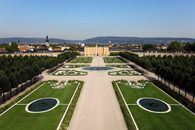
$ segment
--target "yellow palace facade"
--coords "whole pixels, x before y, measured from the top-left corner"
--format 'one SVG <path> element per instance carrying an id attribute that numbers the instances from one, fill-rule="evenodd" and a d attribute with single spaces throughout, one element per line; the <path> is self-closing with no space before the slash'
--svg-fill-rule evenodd
<path id="1" fill-rule="evenodd" d="M 98 47 L 97 44 L 96 46 L 90 47 L 84 47 L 84 55 L 87 56 L 108 56 L 110 54 L 109 51 L 109 47 L 105 46 Z"/>

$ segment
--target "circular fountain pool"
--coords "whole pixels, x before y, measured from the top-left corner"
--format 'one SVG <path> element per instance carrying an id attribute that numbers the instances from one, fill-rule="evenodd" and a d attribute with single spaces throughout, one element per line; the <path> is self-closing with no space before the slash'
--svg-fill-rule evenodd
<path id="1" fill-rule="evenodd" d="M 170 105 L 163 101 L 159 99 L 155 98 L 145 97 L 146 98 L 141 98 L 137 100 L 137 104 L 143 109 L 150 112 L 157 113 L 166 113 L 171 111 L 171 109 Z"/>
<path id="2" fill-rule="evenodd" d="M 32 113 L 40 113 L 47 112 L 55 108 L 59 105 L 59 100 L 55 98 L 52 98 L 48 97 L 46 98 L 41 98 L 33 101 L 27 105 L 25 109 L 26 109 L 27 112 Z"/>

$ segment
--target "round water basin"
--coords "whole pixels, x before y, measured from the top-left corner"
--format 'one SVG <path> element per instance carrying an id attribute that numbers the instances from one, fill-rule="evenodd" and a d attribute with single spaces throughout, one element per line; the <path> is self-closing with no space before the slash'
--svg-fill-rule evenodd
<path id="1" fill-rule="evenodd" d="M 141 98 L 137 100 L 137 104 L 143 109 L 150 112 L 157 113 L 166 113 L 171 111 L 171 109 L 170 105 L 163 101 L 159 99 L 155 98 L 151 98 L 145 97 L 147 98 Z"/>
<path id="2" fill-rule="evenodd" d="M 41 98 L 34 101 L 33 101 L 26 106 L 26 108 L 25 108 L 27 112 L 32 113 L 40 113 L 47 112 L 55 108 L 59 105 L 59 100 L 55 98 L 52 98 L 49 97 L 45 98 Z"/>

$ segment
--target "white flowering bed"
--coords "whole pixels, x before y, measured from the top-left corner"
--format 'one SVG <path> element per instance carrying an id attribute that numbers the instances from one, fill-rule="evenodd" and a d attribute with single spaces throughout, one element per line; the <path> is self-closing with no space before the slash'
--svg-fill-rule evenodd
<path id="1" fill-rule="evenodd" d="M 119 71 L 115 71 L 109 72 L 109 75 L 118 76 L 139 76 L 143 75 L 139 72 L 134 70 L 121 70 Z"/>
<path id="2" fill-rule="evenodd" d="M 128 81 L 128 85 L 132 88 L 139 89 L 143 89 L 146 85 L 148 82 L 138 82 L 132 81 Z"/>
<path id="3" fill-rule="evenodd" d="M 136 89 L 142 89 L 146 87 L 147 83 L 149 83 L 149 82 L 145 80 L 133 81 L 128 81 L 124 80 L 126 81 L 118 81 L 118 83 L 123 84 L 129 87 Z"/>
<path id="4" fill-rule="evenodd" d="M 60 82 L 48 82 L 50 86 L 54 89 L 61 89 L 65 87 L 69 86 L 69 85 L 68 81 L 62 81 Z"/>
<path id="5" fill-rule="evenodd" d="M 57 71 L 53 73 L 53 75 L 58 76 L 78 76 L 87 75 L 87 72 L 79 71 L 74 70 L 70 69 L 72 70 L 57 70 Z"/>

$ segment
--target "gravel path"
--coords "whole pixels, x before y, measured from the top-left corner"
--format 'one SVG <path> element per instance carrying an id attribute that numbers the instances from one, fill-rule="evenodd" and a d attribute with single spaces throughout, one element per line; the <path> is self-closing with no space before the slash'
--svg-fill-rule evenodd
<path id="1" fill-rule="evenodd" d="M 67 130 L 127 130 L 125 122 L 121 111 L 112 86 L 110 79 L 107 73 L 107 71 L 93 71 L 89 72 L 85 80 L 85 84 L 81 94 L 77 105 L 70 123 L 69 129 Z M 102 57 L 94 57 L 91 66 L 104 66 L 104 62 Z"/>

